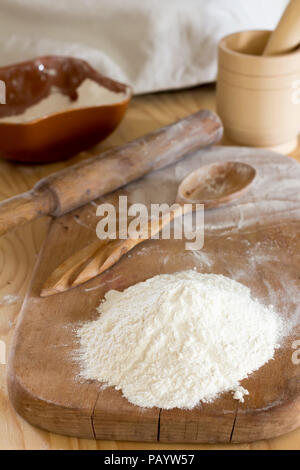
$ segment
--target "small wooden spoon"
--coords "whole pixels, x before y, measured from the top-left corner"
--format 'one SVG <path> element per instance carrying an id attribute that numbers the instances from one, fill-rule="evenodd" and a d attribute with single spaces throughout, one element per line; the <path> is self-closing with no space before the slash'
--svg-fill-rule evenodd
<path id="1" fill-rule="evenodd" d="M 153 237 L 159 233 L 165 225 L 171 223 L 176 217 L 184 215 L 195 210 L 195 204 L 204 204 L 205 209 L 220 207 L 233 201 L 243 194 L 255 177 L 256 171 L 252 166 L 239 162 L 222 162 L 201 167 L 188 175 L 179 185 L 176 199 L 177 205 L 175 209 L 165 214 L 158 220 L 152 220 L 140 231 L 139 238 L 122 240 L 98 240 L 90 244 L 70 257 L 63 263 L 57 267 L 46 282 L 40 295 L 43 297 L 67 290 L 83 283 L 102 273 L 112 266 L 125 254 L 138 244 Z"/>

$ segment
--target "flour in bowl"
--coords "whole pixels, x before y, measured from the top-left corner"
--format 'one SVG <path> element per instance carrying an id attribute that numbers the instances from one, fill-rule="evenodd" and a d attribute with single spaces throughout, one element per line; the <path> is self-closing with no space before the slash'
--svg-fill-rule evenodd
<path id="1" fill-rule="evenodd" d="M 76 100 L 70 100 L 69 96 L 63 94 L 60 90 L 55 87 L 52 88 L 50 94 L 45 98 L 28 108 L 21 114 L 0 118 L 0 122 L 19 123 L 25 123 L 30 121 L 48 116 L 52 114 L 74 109 L 104 105 L 109 105 L 123 101 L 127 95 L 123 92 L 115 92 L 105 87 L 90 79 L 85 79 L 77 89 L 78 96 Z"/>
<path id="2" fill-rule="evenodd" d="M 221 275 L 203 274 L 191 270 L 171 274 L 159 275 L 130 287 L 122 292 L 110 290 L 98 308 L 99 318 L 80 327 L 77 332 L 80 343 L 81 374 L 83 378 L 97 380 L 122 391 L 123 395 L 132 403 L 141 407 L 178 408 L 190 409 L 203 402 L 211 402 L 224 392 L 232 391 L 235 399 L 242 401 L 248 392 L 240 385 L 240 381 L 272 359 L 280 340 L 283 329 L 282 320 L 272 307 L 263 306 L 252 297 L 248 287 Z"/>

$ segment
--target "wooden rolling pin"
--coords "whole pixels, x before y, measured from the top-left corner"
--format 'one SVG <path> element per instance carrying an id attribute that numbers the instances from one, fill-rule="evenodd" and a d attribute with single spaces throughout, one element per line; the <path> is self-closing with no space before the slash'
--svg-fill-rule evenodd
<path id="1" fill-rule="evenodd" d="M 206 110 L 202 110 L 168 126 L 150 133 L 136 140 L 112 149 L 42 179 L 29 191 L 4 201 L 0 205 L 0 235 L 14 228 L 44 215 L 59 216 L 83 205 L 103 195 L 111 192 L 133 181 L 154 170 L 162 168 L 179 160 L 185 155 L 198 149 L 216 143 L 221 139 L 223 132 L 223 126 L 218 116 L 213 112 Z"/>
<path id="2" fill-rule="evenodd" d="M 267 56 L 271 56 L 281 54 L 285 54 L 290 52 L 297 48 L 300 44 L 300 0 L 291 0 L 288 5 L 281 18 L 276 28 L 272 33 L 266 45 L 264 50 L 263 55 Z"/>

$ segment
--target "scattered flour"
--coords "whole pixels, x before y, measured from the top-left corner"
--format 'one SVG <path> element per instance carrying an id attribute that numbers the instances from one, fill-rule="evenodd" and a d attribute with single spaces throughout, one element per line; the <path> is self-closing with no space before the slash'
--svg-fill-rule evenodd
<path id="1" fill-rule="evenodd" d="M 233 394 L 233 398 L 243 403 L 244 401 L 244 396 L 249 394 L 248 390 L 241 386 L 237 387 Z"/>
<path id="2" fill-rule="evenodd" d="M 0 305 L 10 305 L 15 303 L 19 300 L 19 296 L 10 294 L 6 294 L 8 295 L 3 296 L 1 300 L 0 298 Z"/>
<path id="3" fill-rule="evenodd" d="M 72 102 L 67 95 L 61 93 L 57 88 L 53 87 L 50 94 L 48 96 L 32 106 L 28 108 L 21 114 L 0 118 L 0 122 L 21 123 L 27 122 L 47 116 L 51 114 L 64 111 L 78 108 L 112 104 L 122 101 L 126 96 L 126 94 L 122 92 L 114 92 L 100 85 L 96 82 L 90 79 L 85 79 L 77 89 L 78 98 Z"/>
<path id="4" fill-rule="evenodd" d="M 77 332 L 80 343 L 81 376 L 86 379 L 94 379 L 121 390 L 124 396 L 132 403 L 141 407 L 180 408 L 190 409 L 203 402 L 211 402 L 224 392 L 233 391 L 235 399 L 243 401 L 248 391 L 240 386 L 240 381 L 272 359 L 280 341 L 284 324 L 273 308 L 264 306 L 251 296 L 250 290 L 246 286 L 221 275 L 197 273 L 194 269 L 173 274 L 159 275 L 130 287 L 122 292 L 110 290 L 98 308 L 99 318 L 80 327 Z"/>

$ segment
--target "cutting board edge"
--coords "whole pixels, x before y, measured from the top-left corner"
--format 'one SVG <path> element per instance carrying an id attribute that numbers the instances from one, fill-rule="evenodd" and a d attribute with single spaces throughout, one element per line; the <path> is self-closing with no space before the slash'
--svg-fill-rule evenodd
<path id="1" fill-rule="evenodd" d="M 300 396 L 299 392 L 295 392 L 295 396 L 287 400 L 276 406 L 265 411 L 257 410 L 243 410 L 239 409 L 236 418 L 231 441 L 232 443 L 255 442 L 253 441 L 272 439 L 291 432 L 300 427 Z"/>
<path id="2" fill-rule="evenodd" d="M 196 437 L 186 437 L 186 424 L 185 420 L 168 419 L 167 429 L 173 429 L 172 433 L 164 431 L 164 410 L 160 410 L 157 433 L 158 439 L 150 439 L 133 432 L 130 438 L 117 434 L 113 423 L 110 430 L 106 422 L 104 433 L 99 430 L 100 415 L 93 408 L 79 410 L 72 407 L 61 406 L 60 404 L 49 402 L 27 390 L 20 379 L 14 372 L 13 362 L 10 362 L 7 375 L 8 390 L 9 398 L 16 412 L 31 424 L 45 430 L 55 433 L 74 437 L 101 440 L 111 440 L 170 443 L 196 443 L 200 444 L 227 443 L 245 443 L 268 439 L 272 439 L 293 431 L 300 426 L 300 395 L 296 394 L 293 398 L 265 411 L 252 409 L 248 410 L 242 410 L 238 408 L 235 416 L 230 416 L 233 420 L 232 429 L 227 438 L 216 437 L 215 430 L 216 426 L 220 426 L 220 418 L 227 419 L 223 412 L 205 416 L 202 424 L 206 426 L 201 431 L 201 416 L 197 423 L 197 433 Z M 45 416 L 51 417 L 45 423 Z M 78 422 L 79 428 L 75 427 Z"/>
<path id="3" fill-rule="evenodd" d="M 7 378 L 8 394 L 10 401 L 18 415 L 23 418 L 31 424 L 41 429 L 49 431 L 58 434 L 90 439 L 95 439 L 95 436 L 92 423 L 92 417 L 93 409 L 82 409 L 77 410 L 71 407 L 62 406 L 58 404 L 49 402 L 33 394 L 23 386 L 21 380 L 14 372 L 14 368 L 11 362 L 8 367 Z M 79 427 L 75 427 L 78 421 Z M 45 421 L 46 417 L 50 418 Z"/>

